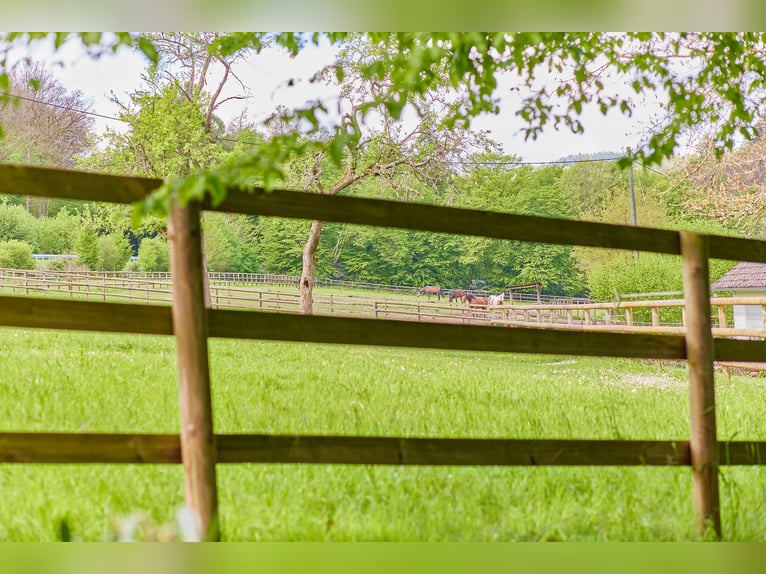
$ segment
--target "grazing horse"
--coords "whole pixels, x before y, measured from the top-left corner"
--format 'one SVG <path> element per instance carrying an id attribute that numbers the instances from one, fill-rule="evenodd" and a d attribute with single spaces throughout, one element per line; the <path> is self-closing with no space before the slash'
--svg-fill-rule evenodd
<path id="1" fill-rule="evenodd" d="M 489 305 L 503 305 L 505 295 L 506 294 L 502 293 L 501 294 L 492 296 L 489 297 Z"/>
<path id="2" fill-rule="evenodd" d="M 450 292 L 449 297 L 449 302 L 451 305 L 453 301 L 459 301 L 463 303 L 467 302 L 467 293 L 463 290 L 459 289 L 455 289 Z"/>
<path id="3" fill-rule="evenodd" d="M 418 296 L 426 294 L 429 301 L 431 295 L 436 295 L 440 302 L 441 296 L 441 288 L 438 286 L 425 286 L 415 291 Z"/>

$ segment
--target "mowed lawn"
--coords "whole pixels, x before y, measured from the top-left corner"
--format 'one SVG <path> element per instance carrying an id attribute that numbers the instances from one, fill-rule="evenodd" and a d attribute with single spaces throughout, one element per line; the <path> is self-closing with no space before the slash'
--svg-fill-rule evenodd
<path id="1" fill-rule="evenodd" d="M 684 364 L 595 358 L 458 352 L 220 340 L 210 340 L 215 428 L 220 433 L 282 433 L 460 437 L 645 439 L 687 439 L 689 402 Z M 695 540 L 689 468 L 376 467 L 345 465 L 218 465 L 221 523 L 224 540 L 345 540 L 452 541 L 531 540 Z M 22 330 L 0 328 L 0 431 L 125 432 L 177 433 L 180 426 L 173 338 Z M 171 536 L 184 495 L 181 465 L 50 465 L 0 464 L 0 540 L 57 540 L 63 524 L 75 540 L 112 540 L 135 518 L 142 525 L 136 536 L 153 539 Z M 723 467 L 721 485 L 723 527 L 726 540 L 766 540 L 766 469 L 757 467 Z M 717 376 L 719 435 L 726 440 L 766 440 L 766 419 L 762 409 L 766 378 Z"/>

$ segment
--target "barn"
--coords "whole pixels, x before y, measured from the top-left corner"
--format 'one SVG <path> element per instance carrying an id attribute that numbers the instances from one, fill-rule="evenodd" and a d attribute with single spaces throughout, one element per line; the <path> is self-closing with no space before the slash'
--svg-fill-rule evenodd
<path id="1" fill-rule="evenodd" d="M 711 291 L 716 292 L 727 291 L 732 292 L 735 296 L 752 297 L 766 297 L 766 263 L 742 262 L 711 285 Z M 762 305 L 733 305 L 734 327 L 740 329 L 762 330 L 764 326 L 764 314 Z"/>

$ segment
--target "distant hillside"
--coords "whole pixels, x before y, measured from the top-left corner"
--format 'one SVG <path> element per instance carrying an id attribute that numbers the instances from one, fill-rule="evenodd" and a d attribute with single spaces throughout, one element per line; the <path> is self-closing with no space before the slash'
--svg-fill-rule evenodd
<path id="1" fill-rule="evenodd" d="M 571 154 L 560 158 L 555 162 L 566 166 L 567 165 L 571 165 L 576 162 L 587 160 L 605 160 L 623 157 L 624 152 L 618 151 L 603 151 L 590 154 Z"/>

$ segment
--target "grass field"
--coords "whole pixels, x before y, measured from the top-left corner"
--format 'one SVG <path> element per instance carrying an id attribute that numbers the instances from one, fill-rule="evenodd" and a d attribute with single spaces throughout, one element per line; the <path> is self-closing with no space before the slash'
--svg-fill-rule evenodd
<path id="1" fill-rule="evenodd" d="M 495 354 L 210 340 L 215 428 L 220 433 L 281 433 L 534 438 L 688 439 L 688 397 L 684 365 L 609 359 Z M 512 540 L 695 540 L 689 468 L 631 468 L 381 467 L 314 465 L 219 465 L 218 476 L 222 528 L 224 540 L 336 540 L 469 541 Z M 0 329 L 0 431 L 179 432 L 174 339 L 173 338 Z M 109 540 L 132 514 L 143 513 L 150 525 L 173 524 L 184 494 L 181 465 L 42 465 L 0 464 L 0 540 L 57 540 L 63 519 L 76 539 Z M 766 540 L 766 467 L 723 467 L 721 485 L 723 528 L 726 540 Z M 724 439 L 766 440 L 762 403 L 766 379 L 734 376 L 730 382 L 717 378 L 719 436 Z"/>

